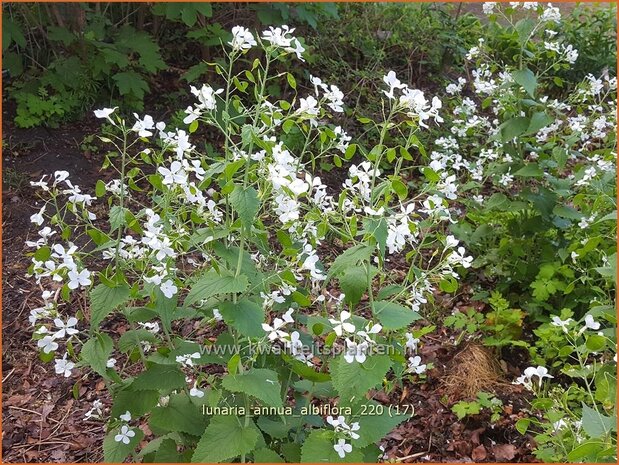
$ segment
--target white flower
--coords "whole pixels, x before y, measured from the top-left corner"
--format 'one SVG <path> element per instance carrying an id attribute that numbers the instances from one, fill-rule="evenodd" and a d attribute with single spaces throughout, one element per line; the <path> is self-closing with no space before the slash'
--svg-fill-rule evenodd
<path id="1" fill-rule="evenodd" d="M 381 207 L 377 210 L 375 210 L 368 206 L 365 206 L 364 208 L 364 212 L 369 215 L 372 216 L 383 216 L 385 209 L 384 211 L 384 207 Z"/>
<path id="2" fill-rule="evenodd" d="M 409 357 L 408 371 L 412 373 L 421 374 L 425 372 L 426 370 L 427 365 L 425 364 L 421 364 L 421 357 L 419 356 Z"/>
<path id="3" fill-rule="evenodd" d="M 358 422 L 354 422 L 349 426 L 345 424 L 344 425 L 344 429 L 349 436 L 353 439 L 359 439 L 360 435 L 355 432 L 359 430 L 360 426 Z"/>
<path id="4" fill-rule="evenodd" d="M 545 21 L 549 22 L 552 21 L 556 23 L 560 23 L 561 18 L 561 14 L 559 8 L 553 7 L 551 3 L 548 3 L 548 7 L 544 10 L 541 17 L 541 21 Z"/>
<path id="5" fill-rule="evenodd" d="M 127 445 L 130 443 L 131 439 L 135 436 L 135 432 L 128 427 L 127 425 L 123 425 L 120 430 L 119 434 L 115 435 L 114 440 L 115 438 L 115 442 L 121 442 Z"/>
<path id="6" fill-rule="evenodd" d="M 35 182 L 31 181 L 30 184 L 30 185 L 34 187 L 38 187 L 47 192 L 48 191 L 49 191 L 48 183 L 45 181 L 44 180 L 46 176 L 43 176 L 40 180 Z"/>
<path id="7" fill-rule="evenodd" d="M 365 338 L 369 343 L 373 343 L 374 342 L 369 336 L 369 335 L 374 334 L 379 334 L 382 329 L 382 325 L 380 324 L 374 324 L 370 322 L 364 327 L 366 328 L 362 331 L 357 332 L 358 335 Z"/>
<path id="8" fill-rule="evenodd" d="M 48 335 L 37 341 L 37 346 L 42 349 L 44 353 L 48 354 L 53 351 L 54 351 L 58 348 L 58 344 L 54 341 L 54 337 Z"/>
<path id="9" fill-rule="evenodd" d="M 269 30 L 263 32 L 263 39 L 269 42 L 274 46 L 284 48 L 285 51 L 289 53 L 295 53 L 300 60 L 304 61 L 302 54 L 305 50 L 299 41 L 299 40 L 291 36 L 287 37 L 296 29 L 290 28 L 286 25 L 282 25 L 281 27 L 269 27 Z"/>
<path id="10" fill-rule="evenodd" d="M 338 429 L 341 425 L 345 424 L 345 417 L 340 415 L 336 418 L 333 418 L 335 417 L 329 415 L 326 420 L 326 421 L 336 429 Z"/>
<path id="11" fill-rule="evenodd" d="M 130 422 L 132 417 L 130 412 L 128 411 L 125 412 L 125 413 L 119 416 L 120 419 L 126 422 Z"/>
<path id="12" fill-rule="evenodd" d="M 351 313 L 347 311 L 341 311 L 339 319 L 329 319 L 329 322 L 335 325 L 333 329 L 337 336 L 342 336 L 343 332 L 350 333 L 355 332 L 355 326 L 351 323 L 345 321 L 351 317 Z"/>
<path id="13" fill-rule="evenodd" d="M 53 334 L 54 339 L 64 338 L 66 334 L 69 336 L 80 333 L 75 327 L 78 322 L 77 318 L 71 317 L 67 320 L 66 324 L 59 318 L 54 319 L 54 323 L 59 330 Z"/>
<path id="14" fill-rule="evenodd" d="M 180 355 L 175 358 L 176 362 L 188 367 L 192 367 L 194 366 L 193 361 L 193 359 L 199 359 L 201 356 L 199 352 L 195 352 L 191 354 Z"/>
<path id="15" fill-rule="evenodd" d="M 197 383 L 194 383 L 193 387 L 191 388 L 189 392 L 190 396 L 200 398 L 204 397 L 205 393 L 201 390 L 197 388 Z"/>
<path id="16" fill-rule="evenodd" d="M 588 329 L 594 330 L 598 330 L 600 327 L 600 323 L 595 321 L 592 315 L 588 314 L 587 313 L 584 320 L 585 324 L 583 328 L 579 331 L 579 334 L 581 334 Z"/>
<path id="17" fill-rule="evenodd" d="M 295 53 L 297 57 L 300 61 L 305 62 L 305 60 L 302 55 L 302 54 L 305 50 L 305 49 L 302 45 L 299 40 L 295 38 L 293 41 L 294 45 L 294 47 L 287 47 L 285 50 L 288 52 Z"/>
<path id="18" fill-rule="evenodd" d="M 383 90 L 383 93 L 390 99 L 395 99 L 394 90 L 397 89 L 403 89 L 407 87 L 406 84 L 401 83 L 401 82 L 396 76 L 395 72 L 391 70 L 386 74 L 388 75 L 383 76 L 383 80 L 389 87 L 389 91 Z"/>
<path id="19" fill-rule="evenodd" d="M 114 358 L 111 358 L 107 360 L 106 365 L 107 368 L 114 368 L 117 362 L 118 361 Z"/>
<path id="20" fill-rule="evenodd" d="M 167 280 L 160 285 L 160 289 L 164 296 L 168 298 L 172 298 L 178 291 L 178 289 L 176 285 L 175 286 L 172 280 Z"/>
<path id="21" fill-rule="evenodd" d="M 418 345 L 420 341 L 420 339 L 416 338 L 410 333 L 406 333 L 406 336 L 407 340 L 405 346 L 413 352 L 417 350 Z"/>
<path id="22" fill-rule="evenodd" d="M 110 115 L 119 107 L 116 107 L 112 108 L 105 108 L 97 110 L 94 110 L 94 113 L 95 117 L 100 118 L 107 118 L 113 124 L 115 124 L 111 118 L 110 119 Z"/>
<path id="23" fill-rule="evenodd" d="M 532 390 L 532 384 L 530 378 L 523 374 L 514 381 L 513 384 L 519 385 L 523 385 L 527 390 Z"/>
<path id="24" fill-rule="evenodd" d="M 100 419 L 103 412 L 102 407 L 103 409 L 103 403 L 98 399 L 97 399 L 93 401 L 91 409 L 87 411 L 84 417 L 87 420 L 91 418 L 98 418 Z"/>
<path id="25" fill-rule="evenodd" d="M 138 115 L 134 112 L 134 116 L 137 120 L 132 128 L 133 131 L 138 133 L 139 137 L 148 137 L 153 135 L 154 132 L 150 131 L 155 129 L 155 123 L 153 119 L 150 115 L 145 115 L 143 119 L 140 119 Z"/>
<path id="26" fill-rule="evenodd" d="M 548 374 L 548 369 L 542 366 L 538 366 L 536 367 L 529 367 L 524 370 L 524 375 L 527 380 L 531 380 L 533 376 L 537 376 L 540 388 L 544 377 L 545 378 L 553 378 L 553 376 Z"/>
<path id="27" fill-rule="evenodd" d="M 56 374 L 61 374 L 67 378 L 71 376 L 71 370 L 75 367 L 75 363 L 70 361 L 66 360 L 67 354 L 65 353 L 62 359 L 55 359 L 55 370 Z"/>
<path id="28" fill-rule="evenodd" d="M 368 343 L 365 341 L 359 344 L 347 338 L 346 343 L 347 347 L 344 356 L 345 361 L 348 363 L 352 363 L 356 360 L 358 363 L 362 363 L 367 359 L 366 353 L 369 347 Z"/>
<path id="29" fill-rule="evenodd" d="M 447 235 L 445 239 L 445 247 L 448 248 L 454 248 L 458 245 L 460 241 L 456 239 L 453 235 Z"/>
<path id="30" fill-rule="evenodd" d="M 211 311 L 213 312 L 213 317 L 218 321 L 222 321 L 223 319 L 223 317 L 220 312 L 219 309 L 215 308 Z"/>
<path id="31" fill-rule="evenodd" d="M 69 281 L 68 285 L 69 289 L 75 289 L 80 286 L 85 287 L 91 284 L 92 282 L 90 278 L 91 274 L 89 270 L 85 269 L 79 272 L 74 269 L 69 271 L 68 276 Z"/>
<path id="32" fill-rule="evenodd" d="M 176 184 L 183 185 L 187 184 L 187 175 L 184 170 L 181 162 L 177 161 L 173 161 L 169 169 L 164 167 L 159 167 L 158 172 L 164 177 L 162 181 L 163 185 L 171 185 Z"/>
<path id="33" fill-rule="evenodd" d="M 36 226 L 41 226 L 44 221 L 43 213 L 45 212 L 47 206 L 43 206 L 39 211 L 39 212 L 34 214 L 30 216 L 30 219 L 31 223 L 38 225 Z"/>
<path id="34" fill-rule="evenodd" d="M 199 108 L 195 108 L 195 110 L 192 106 L 188 106 L 185 112 L 188 115 L 183 119 L 183 123 L 188 124 L 190 124 L 196 120 L 200 118 L 201 114 L 202 114 Z"/>
<path id="35" fill-rule="evenodd" d="M 68 171 L 62 170 L 58 170 L 54 172 L 54 185 L 55 185 L 68 179 L 69 175 Z"/>
<path id="36" fill-rule="evenodd" d="M 325 90 L 324 97 L 328 100 L 327 104 L 333 111 L 338 112 L 343 112 L 343 99 L 344 95 L 342 91 L 338 87 L 334 85 L 330 85 L 328 89 L 329 90 Z"/>
<path id="37" fill-rule="evenodd" d="M 282 318 L 285 323 L 294 323 L 294 319 L 292 318 L 292 314 L 294 311 L 294 309 L 293 308 L 289 308 L 289 310 L 284 314 Z"/>
<path id="38" fill-rule="evenodd" d="M 466 250 L 462 247 L 458 247 L 458 249 L 453 251 L 448 258 L 448 262 L 453 265 L 459 265 L 465 268 L 470 268 L 473 261 L 473 256 L 465 256 Z"/>
<path id="39" fill-rule="evenodd" d="M 318 116 L 319 112 L 318 101 L 311 95 L 306 98 L 300 98 L 300 102 L 299 109 L 296 111 L 300 114 L 306 114 L 314 117 Z"/>
<path id="40" fill-rule="evenodd" d="M 344 458 L 346 454 L 352 452 L 352 445 L 346 443 L 345 439 L 339 439 L 337 445 L 336 443 L 333 447 L 334 449 L 338 454 L 340 458 Z"/>
<path id="41" fill-rule="evenodd" d="M 241 26 L 236 26 L 232 28 L 233 39 L 227 43 L 232 46 L 233 50 L 249 50 L 252 46 L 256 46 L 257 43 L 252 33 L 247 29 Z"/>
<path id="42" fill-rule="evenodd" d="M 269 340 L 273 341 L 277 339 L 284 339 L 288 337 L 288 333 L 280 329 L 285 326 L 286 322 L 279 318 L 275 318 L 273 321 L 273 327 L 265 323 L 261 325 L 263 330 L 269 333 L 268 336 Z"/>
<path id="43" fill-rule="evenodd" d="M 566 320 L 561 320 L 561 318 L 557 316 L 553 316 L 551 324 L 555 326 L 560 327 L 564 331 L 562 332 L 568 333 L 568 328 L 569 324 L 573 321 L 570 317 Z"/>
<path id="44" fill-rule="evenodd" d="M 202 110 L 214 110 L 217 105 L 216 101 L 215 96 L 223 92 L 223 89 L 214 90 L 211 86 L 205 84 L 199 89 L 193 86 L 190 87 L 190 92 L 198 98 L 199 103 L 196 107 Z"/>
<path id="45" fill-rule="evenodd" d="M 483 12 L 483 13 L 487 15 L 491 15 L 493 12 L 496 5 L 496 2 L 484 2 L 482 6 Z"/>

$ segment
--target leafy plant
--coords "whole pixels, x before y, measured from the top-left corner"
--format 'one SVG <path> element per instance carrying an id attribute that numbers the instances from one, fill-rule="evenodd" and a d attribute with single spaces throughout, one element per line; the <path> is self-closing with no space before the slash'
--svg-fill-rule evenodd
<path id="1" fill-rule="evenodd" d="M 468 416 L 479 415 L 483 410 L 487 410 L 490 414 L 490 420 L 493 424 L 501 417 L 503 402 L 493 395 L 485 392 L 479 392 L 476 399 L 471 401 L 459 401 L 452 406 L 452 410 L 460 420 Z"/>
<path id="2" fill-rule="evenodd" d="M 353 144 L 342 128 L 328 124 L 333 115 L 344 111 L 341 91 L 312 77 L 315 91 L 300 97 L 294 76 L 271 72 L 278 59 L 303 58 L 304 48 L 288 27 L 270 28 L 257 37 L 239 25 L 225 51 L 227 65 L 212 64 L 226 82 L 220 90 L 206 84 L 190 88 L 197 101 L 184 111 L 183 127 L 170 130 L 147 114 L 129 123 L 109 107 L 94 112 L 107 122 L 100 140 L 114 148 L 103 164 L 118 171 L 119 179 L 97 183 L 94 198 L 68 180 L 69 173 L 61 171 L 34 184 L 42 190 L 45 204 L 30 220 L 39 226 L 48 221 L 33 246 L 31 273 L 40 283 L 58 283 L 58 293 L 44 292 L 45 307 L 33 311 L 34 337 L 44 360 L 54 360 L 56 373 L 69 378 L 74 368 L 88 368 L 104 379 L 114 400 L 103 447 L 106 461 L 132 459 L 207 462 L 284 458 L 290 461 L 376 460 L 381 451 L 374 444 L 408 416 L 389 412 L 365 395 L 388 380 L 422 382 L 431 365 L 417 355 L 420 340 L 408 332 L 435 285 L 450 281 L 473 260 L 453 238 L 444 238 L 438 227 L 446 218 L 447 200 L 435 193 L 433 184 L 422 185 L 411 200 L 390 186 L 406 186 L 397 171 L 383 177 L 378 165 L 395 148 L 387 145 L 388 133 L 406 129 L 410 137 L 439 118 L 437 100 L 421 108 L 409 99 L 419 91 L 389 82 L 388 115 L 383 122 L 369 122 L 381 130 L 378 144 L 368 150 Z M 349 176 L 337 193 L 312 174 L 311 167 L 341 154 L 350 157 L 356 149 L 365 161 L 349 166 Z M 200 152 L 190 141 L 201 126 L 211 126 L 223 136 L 223 145 L 211 153 Z M 78 289 L 88 290 L 89 314 L 63 317 L 65 304 Z M 391 276 L 385 265 L 388 257 L 405 251 L 410 270 L 402 277 Z M 284 80 L 294 93 L 291 101 L 270 99 L 267 83 Z M 335 257 L 319 256 L 320 243 L 329 240 L 344 244 Z M 306 139 L 294 156 L 285 143 L 294 129 Z M 90 207 L 96 201 L 107 204 L 107 217 L 98 223 Z M 146 420 L 154 436 L 136 453 L 144 437 L 136 422 Z M 251 52 L 263 52 L 244 69 L 234 68 Z M 94 257 L 105 260 L 98 272 L 88 269 Z M 414 212 L 414 204 L 429 199 L 422 216 Z M 127 328 L 119 337 L 112 327 L 120 322 Z M 426 261 L 419 250 L 433 250 L 432 259 Z M 79 320 L 87 320 L 88 329 L 77 330 Z M 209 374 L 208 365 L 217 365 L 218 375 Z M 55 356 L 62 343 L 63 357 Z M 410 138 L 402 150 L 411 149 Z"/>

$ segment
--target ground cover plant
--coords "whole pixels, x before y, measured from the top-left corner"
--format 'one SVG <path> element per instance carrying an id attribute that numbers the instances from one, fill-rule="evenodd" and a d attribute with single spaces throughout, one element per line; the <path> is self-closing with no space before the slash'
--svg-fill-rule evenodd
<path id="1" fill-rule="evenodd" d="M 100 130 L 81 145 L 102 147 L 105 176 L 89 191 L 69 169 L 42 173 L 30 183 L 39 200 L 29 220 L 36 230 L 25 243 L 29 278 L 38 288 L 28 315 L 33 344 L 77 401 L 89 378 L 101 383 L 89 400 L 85 420 L 105 424 L 102 459 L 111 462 L 320 462 L 437 461 L 432 448 L 477 461 L 526 459 L 547 462 L 616 462 L 616 72 L 610 69 L 579 77 L 575 66 L 583 52 L 568 41 L 576 35 L 561 30 L 561 11 L 548 3 L 484 3 L 480 35 L 441 89 L 421 90 L 393 69 L 371 76 L 372 105 L 362 106 L 332 82 L 307 70 L 307 44 L 286 24 L 255 30 L 239 25 L 227 32 L 215 59 L 199 63 L 210 81 L 189 86 L 192 103 L 174 111 L 170 122 L 117 105 L 94 110 Z M 459 436 L 467 424 L 473 432 L 469 439 Z M 410 432 L 419 440 L 403 447 Z M 344 126 L 354 117 L 354 131 Z"/>

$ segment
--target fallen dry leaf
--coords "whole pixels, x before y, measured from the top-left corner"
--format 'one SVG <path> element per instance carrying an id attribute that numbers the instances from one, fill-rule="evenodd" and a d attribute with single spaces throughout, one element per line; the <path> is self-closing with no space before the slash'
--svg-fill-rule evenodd
<path id="1" fill-rule="evenodd" d="M 487 452 L 484 446 L 480 445 L 474 449 L 473 450 L 471 456 L 474 461 L 481 461 L 485 460 L 487 456 Z"/>
<path id="2" fill-rule="evenodd" d="M 511 460 L 515 457 L 516 453 L 516 447 L 510 444 L 498 444 L 493 447 L 492 451 L 495 457 L 495 460 L 499 462 L 503 462 Z"/>

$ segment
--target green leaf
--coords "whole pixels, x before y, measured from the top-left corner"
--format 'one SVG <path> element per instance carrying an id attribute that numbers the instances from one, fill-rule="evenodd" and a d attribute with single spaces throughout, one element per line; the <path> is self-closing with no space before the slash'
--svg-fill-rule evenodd
<path id="1" fill-rule="evenodd" d="M 132 95 L 141 101 L 144 97 L 145 93 L 149 91 L 149 87 L 145 80 L 139 74 L 134 71 L 127 71 L 115 74 L 112 78 L 115 82 L 121 95 Z"/>
<path id="2" fill-rule="evenodd" d="M 253 223 L 254 219 L 260 208 L 260 203 L 257 191 L 252 187 L 243 188 L 242 186 L 237 185 L 230 195 L 230 202 L 241 220 L 245 229 L 249 231 Z"/>
<path id="3" fill-rule="evenodd" d="M 568 454 L 567 459 L 569 463 L 583 462 L 588 458 L 592 462 L 596 460 L 598 453 L 605 449 L 605 443 L 596 441 L 587 441 L 574 449 Z"/>
<path id="4" fill-rule="evenodd" d="M 313 430 L 303 443 L 301 451 L 301 463 L 340 463 L 344 462 L 351 463 L 359 463 L 363 461 L 363 455 L 358 448 L 354 447 L 355 443 L 353 440 L 353 449 L 351 453 L 346 454 L 344 458 L 340 458 L 338 454 L 334 449 L 335 440 L 333 436 L 333 432 L 328 430 Z"/>
<path id="5" fill-rule="evenodd" d="M 105 183 L 101 180 L 98 180 L 95 187 L 95 195 L 99 198 L 104 196 L 106 192 L 106 187 Z"/>
<path id="6" fill-rule="evenodd" d="M 529 163 L 514 173 L 515 176 L 526 177 L 543 177 L 543 172 L 536 163 Z"/>
<path id="7" fill-rule="evenodd" d="M 147 330 L 142 328 L 143 329 L 129 330 L 122 334 L 118 341 L 118 348 L 120 352 L 128 353 L 132 351 L 140 346 L 142 341 L 153 343 L 158 340 L 154 334 Z"/>
<path id="8" fill-rule="evenodd" d="M 114 401 L 110 415 L 112 419 L 117 418 L 128 410 L 134 418 L 141 416 L 148 412 L 154 407 L 156 406 L 160 398 L 159 392 L 155 390 L 141 390 L 137 396 L 135 392 L 128 390 L 118 391 L 114 396 Z"/>
<path id="9" fill-rule="evenodd" d="M 287 73 L 286 75 L 288 83 L 293 90 L 296 90 L 297 86 L 296 81 L 294 77 L 291 73 Z"/>
<path id="10" fill-rule="evenodd" d="M 595 352 L 599 352 L 603 350 L 606 345 L 606 339 L 604 336 L 593 334 L 586 338 L 586 346 L 590 351 Z"/>
<path id="11" fill-rule="evenodd" d="M 134 391 L 151 390 L 155 390 L 167 391 L 175 389 L 180 389 L 186 386 L 185 376 L 181 370 L 175 365 L 167 364 L 152 364 L 148 369 L 136 377 L 132 383 L 130 388 Z"/>
<path id="12" fill-rule="evenodd" d="M 255 451 L 253 455 L 254 457 L 254 463 L 285 463 L 285 461 L 275 452 L 267 448 L 262 448 Z"/>
<path id="13" fill-rule="evenodd" d="M 154 463 L 178 463 L 183 462 L 182 456 L 178 453 L 177 443 L 174 439 L 166 438 L 162 439 L 161 443 L 157 449 L 155 454 Z"/>
<path id="14" fill-rule="evenodd" d="M 169 332 L 171 331 L 171 323 L 174 318 L 174 313 L 177 308 L 178 299 L 176 295 L 171 298 L 167 298 L 158 288 L 156 292 L 156 297 L 154 309 L 158 315 L 160 319 L 165 330 Z"/>
<path id="15" fill-rule="evenodd" d="M 98 333 L 86 342 L 83 346 L 80 352 L 80 358 L 86 363 L 98 374 L 104 377 L 107 377 L 107 362 L 114 348 L 113 340 L 106 334 L 102 333 Z"/>
<path id="16" fill-rule="evenodd" d="M 110 208 L 109 215 L 110 231 L 114 231 L 117 230 L 126 224 L 126 214 L 128 211 L 128 209 L 115 205 Z"/>
<path id="17" fill-rule="evenodd" d="M 407 326 L 414 321 L 421 319 L 421 316 L 416 312 L 409 308 L 403 306 L 399 304 L 387 301 L 375 301 L 372 310 L 373 313 L 378 319 L 385 329 L 392 330 L 403 328 Z"/>
<path id="18" fill-rule="evenodd" d="M 243 454 L 247 454 L 253 450 L 258 440 L 260 433 L 252 421 L 245 425 L 245 419 L 234 416 L 214 416 L 197 445 L 191 460 L 194 463 L 209 463 L 227 461 Z"/>
<path id="19" fill-rule="evenodd" d="M 527 68 L 523 68 L 525 69 L 515 71 L 511 74 L 515 82 L 523 87 L 528 94 L 532 97 L 534 97 L 537 84 L 537 80 L 535 75 L 532 71 Z"/>
<path id="20" fill-rule="evenodd" d="M 520 116 L 509 119 L 500 126 L 501 136 L 503 142 L 509 142 L 516 137 L 520 136 L 528 129 L 530 122 L 529 118 Z"/>
<path id="21" fill-rule="evenodd" d="M 121 305 L 129 300 L 130 292 L 130 287 L 124 284 L 113 288 L 108 287 L 104 284 L 99 284 L 90 292 L 91 310 L 91 316 L 90 320 L 91 328 L 96 329 L 104 318 Z"/>
<path id="22" fill-rule="evenodd" d="M 249 284 L 246 275 L 240 275 L 236 277 L 229 275 L 220 276 L 216 271 L 212 270 L 203 275 L 191 288 L 189 293 L 186 298 L 184 303 L 187 307 L 201 300 L 210 298 L 216 295 L 232 293 L 237 293 L 245 291 Z"/>
<path id="23" fill-rule="evenodd" d="M 350 144 L 347 148 L 345 152 L 344 156 L 346 160 L 350 160 L 355 154 L 357 149 L 357 145 L 355 144 Z"/>
<path id="24" fill-rule="evenodd" d="M 354 447 L 364 447 L 377 442 L 384 438 L 391 430 L 404 421 L 410 418 L 410 415 L 398 414 L 389 411 L 388 407 L 384 407 L 376 402 L 370 402 L 371 407 L 365 412 L 373 412 L 373 415 L 361 415 L 358 420 L 360 427 L 358 433 L 360 437 L 352 443 Z"/>
<path id="25" fill-rule="evenodd" d="M 372 254 L 373 248 L 364 244 L 359 244 L 348 249 L 337 257 L 333 262 L 328 273 L 330 277 L 341 273 L 351 266 L 354 266 L 362 262 L 365 262 L 369 260 Z"/>
<path id="26" fill-rule="evenodd" d="M 352 267 L 345 270 L 342 276 L 339 277 L 340 286 L 345 295 L 345 301 L 355 306 L 360 300 L 367 288 L 368 281 L 367 278 L 368 274 L 365 268 L 360 266 Z"/>
<path id="27" fill-rule="evenodd" d="M 23 34 L 19 24 L 16 22 L 11 20 L 8 15 L 3 18 L 2 43 L 3 52 L 13 43 L 22 48 L 26 47 L 27 43 L 25 36 Z"/>
<path id="28" fill-rule="evenodd" d="M 617 420 L 616 416 L 609 417 L 604 415 L 589 407 L 583 403 L 582 406 L 582 426 L 585 432 L 592 438 L 596 438 L 601 437 L 611 432 L 616 431 L 616 424 Z"/>
<path id="29" fill-rule="evenodd" d="M 149 423 L 152 430 L 158 434 L 169 432 L 180 432 L 198 436 L 202 435 L 206 426 L 206 417 L 202 414 L 201 410 L 194 405 L 185 393 L 177 395 L 171 395 L 167 406 L 154 408 L 150 416 Z"/>
<path id="30" fill-rule="evenodd" d="M 447 276 L 441 280 L 439 284 L 439 288 L 443 291 L 447 293 L 452 293 L 456 291 L 458 289 L 459 285 L 457 280 L 451 276 Z"/>
<path id="31" fill-rule="evenodd" d="M 554 214 L 563 218 L 566 218 L 574 220 L 580 220 L 584 215 L 574 208 L 567 205 L 557 205 L 553 210 Z"/>
<path id="32" fill-rule="evenodd" d="M 552 123 L 554 119 L 544 112 L 535 112 L 531 117 L 529 126 L 525 134 L 530 135 L 535 135 L 541 129 Z"/>
<path id="33" fill-rule="evenodd" d="M 122 442 L 115 441 L 115 436 L 120 433 L 120 426 L 110 431 L 106 436 L 103 443 L 104 458 L 104 462 L 109 463 L 121 463 L 125 460 L 127 456 L 131 454 L 144 436 L 144 434 L 141 429 L 134 427 L 130 428 L 135 434 L 130 440 L 129 444 L 125 444 Z"/>
<path id="34" fill-rule="evenodd" d="M 138 64 L 148 73 L 155 73 L 159 70 L 163 69 L 167 66 L 161 57 L 159 45 L 153 39 L 149 34 L 143 31 L 139 31 L 130 26 L 123 26 L 120 31 L 116 43 L 118 45 L 123 45 L 133 52 L 137 52 L 139 56 Z"/>
<path id="35" fill-rule="evenodd" d="M 371 242 L 375 241 L 379 248 L 382 257 L 384 256 L 389 229 L 387 222 L 384 218 L 376 219 L 378 218 L 367 218 L 363 220 L 364 229 L 363 233 L 368 237 Z"/>
<path id="36" fill-rule="evenodd" d="M 503 205 L 509 201 L 506 195 L 501 193 L 495 193 L 486 200 L 484 204 L 486 208 L 490 210 L 497 209 L 500 207 L 505 206 Z"/>
<path id="37" fill-rule="evenodd" d="M 333 385 L 340 395 L 342 401 L 346 402 L 351 400 L 353 397 L 362 398 L 366 395 L 368 390 L 380 384 L 391 366 L 391 361 L 389 357 L 385 355 L 370 355 L 362 365 L 357 362 L 347 363 L 343 356 L 333 359 L 330 364 L 330 368 Z"/>
<path id="38" fill-rule="evenodd" d="M 520 434 L 524 435 L 528 429 L 529 426 L 531 422 L 532 421 L 528 418 L 521 418 L 516 422 L 515 426 L 517 430 Z"/>
<path id="39" fill-rule="evenodd" d="M 282 406 L 281 387 L 277 373 L 271 370 L 256 368 L 236 375 L 228 374 L 222 378 L 222 386 L 226 389 L 232 392 L 240 392 L 257 398 L 265 403 L 266 405 L 275 407 Z"/>
<path id="40" fill-rule="evenodd" d="M 261 306 L 247 299 L 237 301 L 237 303 L 227 302 L 220 304 L 219 309 L 226 324 L 233 327 L 238 330 L 241 335 L 249 337 L 261 337 L 265 334 L 261 327 L 265 320 L 264 311 Z"/>
<path id="41" fill-rule="evenodd" d="M 302 378 L 310 381 L 319 383 L 328 381 L 331 379 L 329 373 L 318 372 L 313 368 L 308 366 L 304 363 L 289 356 L 284 356 L 287 362 L 291 367 L 292 371 L 299 375 Z M 332 335 L 336 335 L 333 331 Z M 328 341 L 324 342 L 328 345 Z"/>

